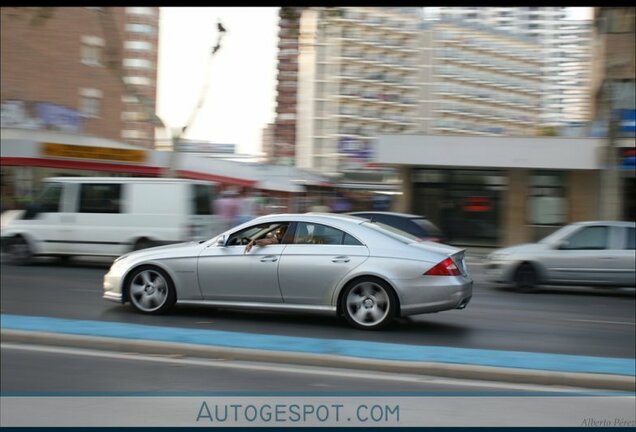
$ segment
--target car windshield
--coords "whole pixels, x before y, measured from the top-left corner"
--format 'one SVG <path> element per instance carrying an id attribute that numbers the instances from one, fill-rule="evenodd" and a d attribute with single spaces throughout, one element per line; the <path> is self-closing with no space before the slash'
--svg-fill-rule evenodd
<path id="1" fill-rule="evenodd" d="M 419 242 L 423 240 L 418 237 L 410 234 L 406 232 L 396 228 L 377 221 L 367 221 L 362 224 L 373 229 L 399 241 L 405 244 L 409 244 L 415 242 Z"/>
<path id="2" fill-rule="evenodd" d="M 558 241 L 572 231 L 576 229 L 577 225 L 567 225 L 562 227 L 544 238 L 537 243 L 544 244 L 552 244 Z"/>

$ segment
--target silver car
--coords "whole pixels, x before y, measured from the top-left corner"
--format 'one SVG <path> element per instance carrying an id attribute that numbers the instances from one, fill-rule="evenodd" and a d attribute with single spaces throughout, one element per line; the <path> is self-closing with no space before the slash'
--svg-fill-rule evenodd
<path id="1" fill-rule="evenodd" d="M 176 303 L 233 308 L 325 312 L 343 316 L 354 328 L 377 329 L 387 326 L 395 317 L 465 308 L 471 299 L 473 282 L 466 269 L 463 250 L 441 244 L 421 241 L 401 231 L 354 216 L 309 213 L 271 215 L 259 217 L 229 230 L 208 241 L 177 244 L 132 252 L 116 259 L 104 278 L 104 298 L 121 303 L 130 302 L 134 308 L 143 313 L 164 313 Z"/>
<path id="2" fill-rule="evenodd" d="M 574 223 L 561 228 L 537 243 L 520 245 L 496 250 L 488 256 L 486 266 L 490 281 L 511 284 L 519 291 L 531 291 L 540 284 L 557 285 L 635 287 L 635 223 L 616 221 L 588 221 Z"/>

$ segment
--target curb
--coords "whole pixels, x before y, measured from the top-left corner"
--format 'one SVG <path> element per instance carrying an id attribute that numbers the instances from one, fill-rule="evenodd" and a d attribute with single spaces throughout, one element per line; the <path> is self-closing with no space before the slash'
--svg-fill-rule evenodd
<path id="1" fill-rule="evenodd" d="M 636 392 L 636 378 L 631 376 L 590 373 L 579 373 L 483 366 L 474 365 L 427 362 L 412 362 L 392 360 L 380 360 L 357 358 L 338 355 L 223 347 L 219 346 L 94 336 L 85 336 L 33 331 L 0 329 L 0 333 L 3 342 L 26 343 L 68 347 L 162 355 L 179 355 L 213 359 L 255 361 L 278 363 L 291 363 L 301 365 L 340 368 L 351 368 L 372 371 L 415 374 L 460 379 L 558 386 Z"/>

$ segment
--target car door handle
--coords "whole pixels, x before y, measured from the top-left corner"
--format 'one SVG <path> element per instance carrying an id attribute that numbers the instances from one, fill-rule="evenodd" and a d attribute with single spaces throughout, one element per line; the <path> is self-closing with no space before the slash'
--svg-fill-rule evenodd
<path id="1" fill-rule="evenodd" d="M 265 256 L 260 259 L 261 262 L 276 262 L 278 259 L 278 257 L 274 256 Z"/>
<path id="2" fill-rule="evenodd" d="M 332 262 L 336 263 L 340 262 L 344 262 L 346 263 L 350 262 L 350 258 L 346 256 L 339 256 L 332 259 Z"/>

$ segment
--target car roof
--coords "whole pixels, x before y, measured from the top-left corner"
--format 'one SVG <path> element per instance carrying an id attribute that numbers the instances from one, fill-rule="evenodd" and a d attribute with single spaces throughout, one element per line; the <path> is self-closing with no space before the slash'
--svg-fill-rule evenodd
<path id="1" fill-rule="evenodd" d="M 400 217 L 412 219 L 415 218 L 422 218 L 426 219 L 426 217 L 427 216 L 404 213 L 384 211 L 355 211 L 357 212 L 352 212 L 348 213 L 349 215 L 366 214 L 384 215 Z"/>
<path id="2" fill-rule="evenodd" d="M 632 227 L 636 226 L 636 222 L 632 221 L 628 221 L 606 220 L 596 220 L 594 221 L 580 221 L 572 223 L 571 225 L 585 226 L 596 225 L 606 225 L 615 226 L 628 227 Z"/>

